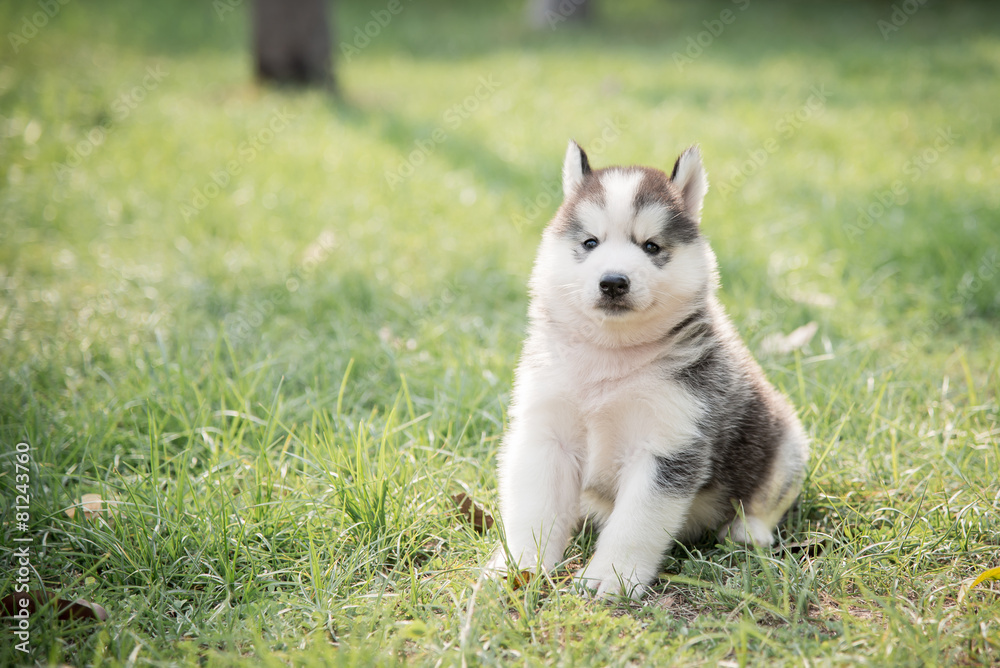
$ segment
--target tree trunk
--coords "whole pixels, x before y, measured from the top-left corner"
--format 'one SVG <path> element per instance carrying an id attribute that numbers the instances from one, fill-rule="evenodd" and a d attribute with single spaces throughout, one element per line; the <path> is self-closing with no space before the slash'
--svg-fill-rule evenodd
<path id="1" fill-rule="evenodd" d="M 528 0 L 528 19 L 531 26 L 537 29 L 547 28 L 554 29 L 564 22 L 584 22 L 590 20 L 591 8 L 590 0 Z"/>
<path id="2" fill-rule="evenodd" d="M 318 84 L 331 88 L 335 87 L 332 67 L 331 40 L 325 0 L 255 0 L 253 17 L 254 27 L 254 46 L 256 73 L 260 80 L 282 83 L 305 84 Z"/>

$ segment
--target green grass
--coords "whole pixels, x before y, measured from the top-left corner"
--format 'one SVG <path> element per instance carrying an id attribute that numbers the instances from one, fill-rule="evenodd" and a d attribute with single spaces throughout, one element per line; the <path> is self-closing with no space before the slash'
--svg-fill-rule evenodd
<path id="1" fill-rule="evenodd" d="M 248 77 L 246 6 L 220 20 L 209 3 L 70 3 L 15 54 L 6 38 L 0 68 L 0 476 L 3 595 L 16 584 L 15 537 L 31 537 L 31 587 L 106 606 L 108 622 L 58 622 L 49 608 L 32 617 L 30 655 L 18 653 L 6 619 L 0 663 L 366 665 L 370 664 L 759 665 L 985 665 L 1000 662 L 1000 600 L 989 582 L 959 598 L 962 582 L 1000 564 L 1000 271 L 999 10 L 990 4 L 928 3 L 885 40 L 876 25 L 893 11 L 881 3 L 749 3 L 601 3 L 597 25 L 534 33 L 523 27 L 521 3 L 464 6 L 413 2 L 339 72 L 344 97 L 255 87 Z M 683 147 L 699 141 L 712 182 L 703 221 L 720 261 L 724 301 L 753 350 L 767 337 L 816 320 L 820 332 L 803 351 L 761 359 L 771 379 L 793 399 L 814 442 L 811 471 L 800 506 L 783 529 L 783 542 L 824 541 L 822 552 L 751 550 L 707 541 L 674 549 L 652 594 L 639 604 L 594 602 L 541 578 L 520 589 L 477 581 L 477 568 L 497 541 L 454 517 L 450 495 L 463 491 L 496 511 L 495 458 L 525 321 L 527 277 L 570 135 L 589 148 L 594 165 L 635 162 L 668 168 Z M 29 528 L 15 525 L 15 445 L 31 444 Z M 678 68 L 674 57 L 728 7 L 736 18 L 690 63 Z M 391 190 L 386 176 L 439 127 L 447 137 Z M 386 4 L 337 4 L 338 42 Z M 119 501 L 110 521 L 64 513 L 88 492 Z M 497 84 L 464 119 L 447 113 L 491 77 Z M 117 100 L 143 82 L 149 68 L 165 73 L 130 109 Z M 14 31 L 36 5 L 0 7 L 0 23 Z M 195 199 L 232 160 L 237 168 L 213 198 Z M 868 224 L 857 219 L 882 196 L 890 204 Z M 260 134 L 279 113 L 290 119 L 274 135 Z M 89 147 L 77 165 L 61 170 L 76 146 Z M 569 554 L 586 555 L 593 538 L 582 536 Z"/>

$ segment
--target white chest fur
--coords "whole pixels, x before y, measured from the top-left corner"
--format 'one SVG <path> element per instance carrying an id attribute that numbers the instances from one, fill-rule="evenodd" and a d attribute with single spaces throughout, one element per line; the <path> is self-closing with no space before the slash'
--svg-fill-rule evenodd
<path id="1" fill-rule="evenodd" d="M 698 420 L 704 410 L 701 402 L 680 383 L 672 379 L 666 366 L 657 356 L 664 352 L 661 346 L 638 347 L 624 350 L 602 348 L 581 344 L 570 346 L 563 343 L 550 350 L 545 369 L 536 369 L 532 394 L 551 393 L 546 404 L 559 406 L 558 413 L 550 416 L 564 446 L 572 452 L 580 467 L 580 482 L 586 501 L 593 511 L 608 511 L 617 491 L 621 470 L 636 457 L 646 454 L 665 456 L 690 444 L 698 434 Z"/>

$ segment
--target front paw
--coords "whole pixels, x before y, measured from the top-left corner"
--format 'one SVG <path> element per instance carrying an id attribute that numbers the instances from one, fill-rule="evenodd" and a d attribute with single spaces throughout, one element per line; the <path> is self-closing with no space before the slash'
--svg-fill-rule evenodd
<path id="1" fill-rule="evenodd" d="M 595 593 L 598 598 L 626 597 L 636 600 L 641 598 L 645 592 L 645 586 L 635 575 L 633 569 L 631 577 L 620 574 L 612 565 L 600 566 L 592 563 L 578 571 L 574 578 L 574 582 L 580 587 Z"/>
<path id="2" fill-rule="evenodd" d="M 483 567 L 483 574 L 488 578 L 499 580 L 507 576 L 509 569 L 507 559 L 507 554 L 503 548 L 498 548 Z"/>
<path id="3" fill-rule="evenodd" d="M 537 567 L 515 569 L 512 564 L 508 561 L 506 552 L 500 548 L 482 568 L 483 577 L 499 582 L 504 580 L 515 590 L 525 586 L 536 576 Z"/>
<path id="4" fill-rule="evenodd" d="M 511 561 L 511 554 L 501 546 L 494 553 L 489 560 L 483 567 L 483 572 L 488 578 L 501 579 L 512 574 L 533 573 L 539 569 L 537 558 L 533 557 L 531 552 L 526 550 L 521 552 L 517 557 L 515 561 Z"/>

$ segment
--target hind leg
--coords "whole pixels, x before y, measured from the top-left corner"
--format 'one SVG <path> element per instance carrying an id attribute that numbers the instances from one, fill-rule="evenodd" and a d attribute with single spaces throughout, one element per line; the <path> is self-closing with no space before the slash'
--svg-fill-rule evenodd
<path id="1" fill-rule="evenodd" d="M 770 526 L 768 522 L 752 516 L 745 516 L 735 518 L 720 529 L 717 538 L 721 541 L 728 539 L 742 543 L 751 544 L 763 547 L 770 546 L 773 542 L 773 530 L 777 524 Z"/>
<path id="2" fill-rule="evenodd" d="M 797 423 L 784 438 L 777 454 L 770 478 L 737 516 L 721 528 L 717 536 L 720 541 L 728 539 L 738 542 L 760 546 L 770 546 L 774 539 L 773 533 L 781 519 L 792 505 L 801 490 L 807 453 L 807 439 Z"/>
<path id="3" fill-rule="evenodd" d="M 756 499 L 719 530 L 718 539 L 723 542 L 727 539 L 746 544 L 751 544 L 763 547 L 770 546 L 774 541 L 773 533 L 781 519 L 795 500 L 802 485 L 795 484 L 786 488 L 776 501 L 772 499 Z"/>

